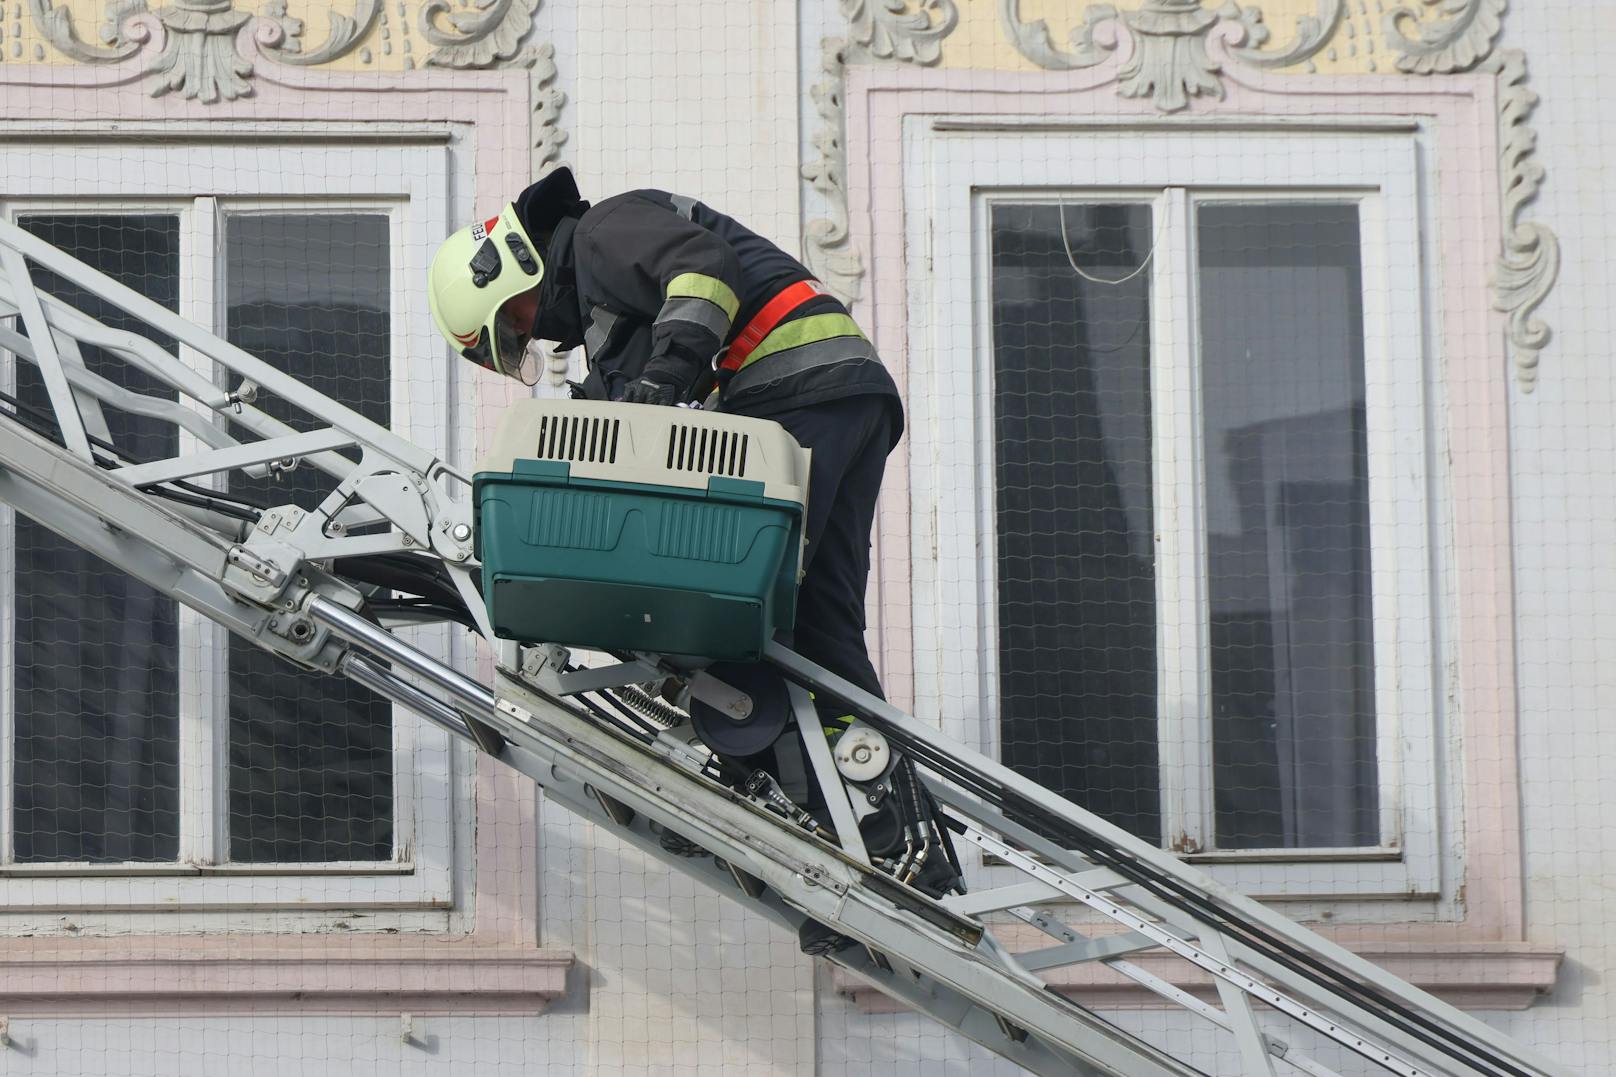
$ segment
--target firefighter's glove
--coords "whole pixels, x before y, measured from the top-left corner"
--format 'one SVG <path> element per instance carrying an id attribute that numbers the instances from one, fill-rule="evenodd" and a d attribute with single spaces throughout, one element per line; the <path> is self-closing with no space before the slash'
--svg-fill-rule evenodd
<path id="1" fill-rule="evenodd" d="M 652 357 L 646 364 L 637 380 L 629 384 L 622 399 L 626 402 L 669 406 L 681 403 L 687 398 L 703 364 L 692 360 L 674 349 Z"/>
<path id="2" fill-rule="evenodd" d="M 670 406 L 678 403 L 679 394 L 676 387 L 656 382 L 647 378 L 642 378 L 629 384 L 625 390 L 622 398 L 622 402 L 631 403 Z"/>

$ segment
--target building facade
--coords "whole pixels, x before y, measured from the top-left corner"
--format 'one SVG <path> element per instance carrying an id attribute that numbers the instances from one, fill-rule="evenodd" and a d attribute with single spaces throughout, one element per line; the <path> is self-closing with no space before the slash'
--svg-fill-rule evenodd
<path id="1" fill-rule="evenodd" d="M 424 274 L 436 240 L 566 162 L 590 198 L 648 185 L 698 196 L 794 251 L 853 308 L 906 396 L 907 435 L 890 459 L 873 554 L 869 636 L 893 701 L 1587 1074 L 1612 1072 L 1616 839 L 1602 817 L 1616 738 L 1601 727 L 1616 663 L 1616 504 L 1610 290 L 1616 13 L 1587 3 L 1157 0 L 804 0 L 800 4 L 414 0 L 0 1 L 0 212 L 189 317 L 468 466 L 514 391 L 449 358 L 425 308 Z M 546 804 L 530 785 L 367 696 L 284 671 L 8 511 L 0 518 L 0 1003 L 7 1073 L 991 1073 L 992 1058 L 797 953 L 795 941 Z M 1059 987 L 1218 1074 L 1240 1070 L 1209 1033 L 1096 969 Z M 465 639 L 423 633 L 421 642 L 477 669 Z M 22 401 L 43 390 L 7 357 L 4 390 Z M 562 393 L 578 356 L 556 357 L 539 392 Z M 1157 971 L 1193 989 L 1203 983 L 1163 959 Z"/>

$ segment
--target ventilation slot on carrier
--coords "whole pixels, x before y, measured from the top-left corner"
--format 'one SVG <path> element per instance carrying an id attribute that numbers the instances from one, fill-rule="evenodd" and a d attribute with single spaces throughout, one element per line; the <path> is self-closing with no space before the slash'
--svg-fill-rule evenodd
<path id="1" fill-rule="evenodd" d="M 543 459 L 584 463 L 614 463 L 616 459 L 620 420 L 592 417 L 547 415 L 541 417 L 539 426 L 537 456 Z"/>
<path id="2" fill-rule="evenodd" d="M 668 470 L 695 472 L 730 477 L 745 477 L 748 436 L 730 431 L 680 425 L 670 426 L 666 463 Z"/>

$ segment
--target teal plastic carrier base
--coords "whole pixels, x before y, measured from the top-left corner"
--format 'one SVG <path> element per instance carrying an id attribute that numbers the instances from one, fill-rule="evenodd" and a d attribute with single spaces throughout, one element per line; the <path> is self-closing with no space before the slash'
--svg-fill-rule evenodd
<path id="1" fill-rule="evenodd" d="M 773 422 L 673 409 L 579 401 L 523 401 L 502 422 L 495 449 L 473 476 L 477 516 L 476 551 L 482 563 L 484 597 L 495 633 L 504 638 L 617 651 L 640 650 L 721 660 L 756 660 L 772 635 L 794 623 L 808 455 Z M 774 480 L 739 476 L 772 471 Z M 758 445 L 759 433 L 773 445 Z"/>

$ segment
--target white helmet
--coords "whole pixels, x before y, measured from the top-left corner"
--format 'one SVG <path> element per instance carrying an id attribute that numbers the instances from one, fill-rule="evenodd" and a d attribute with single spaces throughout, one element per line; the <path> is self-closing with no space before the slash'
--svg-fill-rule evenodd
<path id="1" fill-rule="evenodd" d="M 445 240 L 434 256 L 429 271 L 429 304 L 436 326 L 459 354 L 483 367 L 532 385 L 538 381 L 538 364 L 527 348 L 532 333 L 520 333 L 502 308 L 508 300 L 539 285 L 545 270 L 538 248 L 522 224 L 514 204 L 507 204 L 497 216 L 457 231 Z"/>

